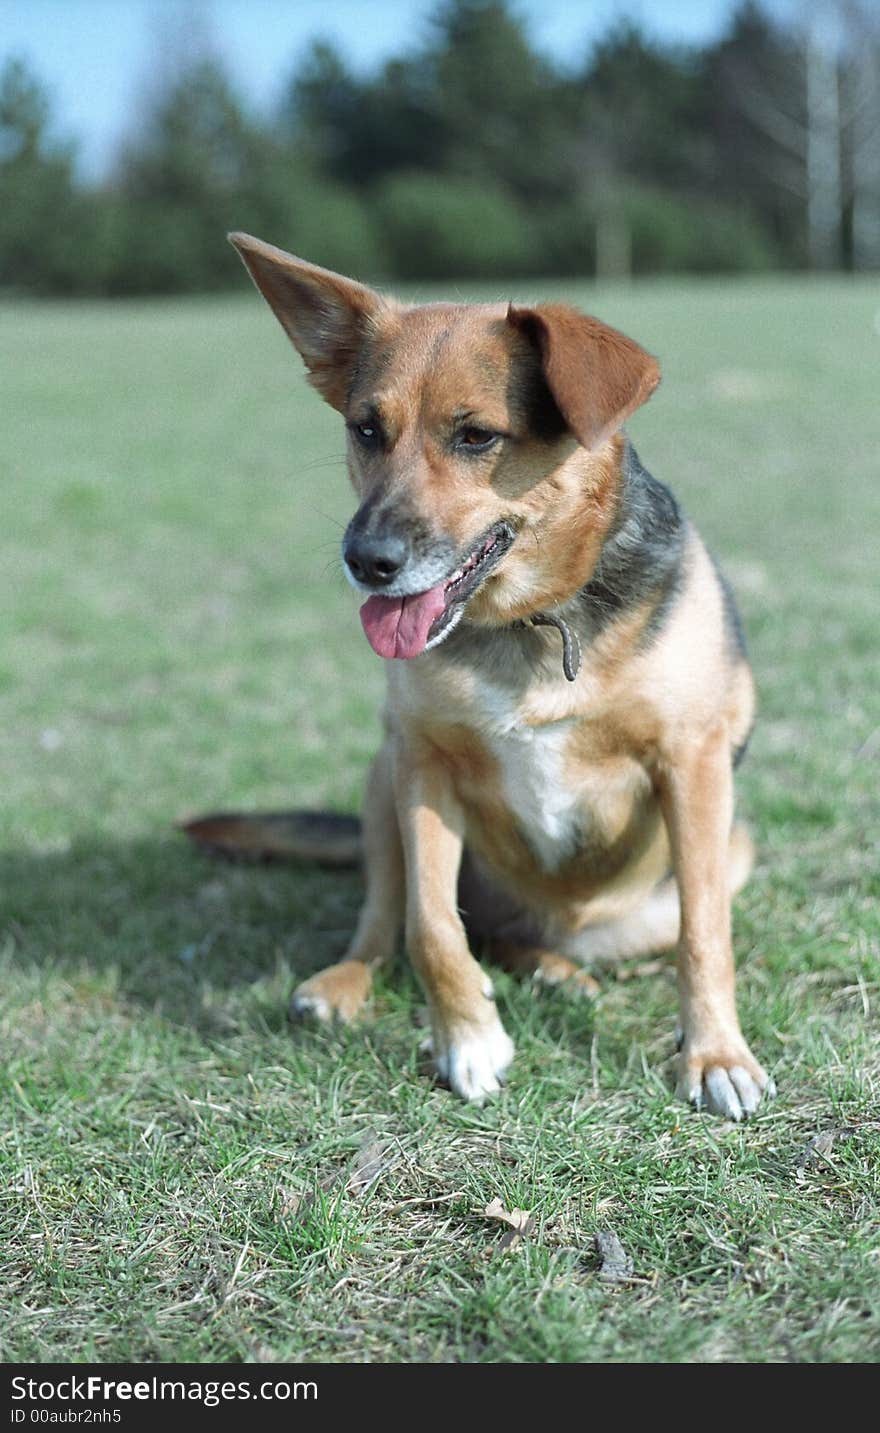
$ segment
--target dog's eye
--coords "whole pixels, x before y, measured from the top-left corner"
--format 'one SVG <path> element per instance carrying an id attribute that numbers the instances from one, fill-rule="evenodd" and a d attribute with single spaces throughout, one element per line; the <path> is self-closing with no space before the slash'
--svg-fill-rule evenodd
<path id="1" fill-rule="evenodd" d="M 378 426 L 375 423 L 367 422 L 355 423 L 350 425 L 352 431 L 359 442 L 365 447 L 373 447 L 377 445 L 380 435 Z"/>
<path id="2" fill-rule="evenodd" d="M 500 435 L 489 430 L 471 426 L 463 429 L 458 435 L 457 446 L 464 448 L 472 452 L 485 451 L 492 447 L 499 441 Z"/>

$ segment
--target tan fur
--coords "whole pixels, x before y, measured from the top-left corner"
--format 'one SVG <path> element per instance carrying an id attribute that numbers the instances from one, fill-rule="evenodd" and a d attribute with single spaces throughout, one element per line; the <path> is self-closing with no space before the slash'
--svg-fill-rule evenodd
<path id="1" fill-rule="evenodd" d="M 368 897 L 347 961 L 310 979 L 297 995 L 301 1007 L 351 1018 L 369 994 L 370 970 L 391 953 L 400 921 L 405 919 L 407 947 L 428 995 L 437 1065 L 460 1092 L 477 1098 L 495 1088 L 512 1053 L 492 1001 L 490 984 L 470 952 L 455 892 L 465 845 L 503 901 L 521 900 L 541 925 L 542 939 L 507 943 L 508 956 L 557 980 L 572 975 L 572 959 L 616 953 L 636 954 L 678 942 L 684 1044 L 680 1088 L 693 1099 L 722 1075 L 736 1082 L 744 1069 L 762 1090 L 768 1081 L 741 1036 L 734 1003 L 729 904 L 750 866 L 750 843 L 733 821 L 731 755 L 750 729 L 755 699 L 748 667 L 727 651 L 720 586 L 702 542 L 691 528 L 684 560 L 685 581 L 659 634 L 645 641 L 653 605 L 648 599 L 602 629 L 571 684 L 558 671 L 559 632 L 530 631 L 534 664 L 475 663 L 446 648 L 388 665 L 387 741 L 372 771 L 365 816 Z M 517 540 L 467 605 L 465 621 L 493 642 L 516 621 L 560 607 L 590 580 L 616 512 L 624 446 L 618 428 L 660 380 L 656 362 L 628 338 L 561 305 L 512 310 L 503 305 L 404 307 L 244 236 L 234 236 L 249 269 L 303 356 L 321 393 L 354 424 L 380 424 L 384 442 L 368 452 L 349 441 L 349 469 L 358 498 L 386 502 L 461 552 L 498 521 L 506 521 Z M 462 421 L 508 436 L 488 458 L 461 457 L 449 436 Z M 528 402 L 539 378 L 565 429 L 539 435 Z"/>

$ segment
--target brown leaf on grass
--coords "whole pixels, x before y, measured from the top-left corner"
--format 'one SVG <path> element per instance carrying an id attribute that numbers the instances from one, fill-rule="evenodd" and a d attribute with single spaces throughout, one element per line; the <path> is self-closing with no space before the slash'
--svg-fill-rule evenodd
<path id="1" fill-rule="evenodd" d="M 496 1197 L 483 1210 L 484 1217 L 496 1220 L 507 1225 L 508 1229 L 497 1245 L 490 1246 L 496 1251 L 506 1251 L 513 1248 L 534 1229 L 535 1222 L 530 1212 L 519 1209 L 507 1210 L 500 1198 Z"/>
<path id="2" fill-rule="evenodd" d="M 325 1180 L 303 1190 L 296 1190 L 281 1187 L 276 1192 L 274 1211 L 276 1220 L 280 1223 L 296 1223 L 307 1220 L 311 1212 L 319 1202 L 329 1194 L 333 1184 Z"/>
<path id="3" fill-rule="evenodd" d="M 382 1175 L 394 1160 L 388 1158 L 388 1149 L 380 1143 L 373 1131 L 368 1131 L 347 1171 L 336 1168 L 319 1176 L 315 1170 L 311 1184 L 301 1190 L 282 1185 L 276 1186 L 273 1198 L 274 1217 L 280 1222 L 299 1222 L 305 1220 L 316 1206 L 327 1201 L 337 1201 L 344 1192 L 358 1198 Z"/>
<path id="4" fill-rule="evenodd" d="M 303 1195 L 299 1192 L 285 1187 L 279 1186 L 276 1192 L 275 1217 L 280 1221 L 295 1217 L 298 1213 L 303 1201 Z"/>
<path id="5" fill-rule="evenodd" d="M 333 1172 L 320 1178 L 315 1178 L 311 1185 L 304 1189 L 298 1190 L 279 1185 L 275 1190 L 274 1203 L 275 1218 L 279 1221 L 300 1221 L 306 1219 L 309 1213 L 318 1202 L 329 1197 L 338 1183 L 338 1178 Z"/>
<path id="6" fill-rule="evenodd" d="M 319 1201 L 339 1199 L 343 1192 L 358 1198 L 362 1197 L 370 1187 L 400 1159 L 400 1150 L 381 1140 L 374 1130 L 368 1129 L 364 1134 L 356 1152 L 347 1169 L 334 1168 L 320 1176 L 315 1172 L 312 1183 L 302 1191 L 280 1186 L 276 1188 L 274 1203 L 276 1218 L 280 1220 L 302 1220 Z"/>
<path id="7" fill-rule="evenodd" d="M 349 1171 L 346 1187 L 348 1192 L 359 1198 L 396 1162 L 397 1154 L 388 1144 L 382 1142 L 374 1130 L 367 1130 L 362 1139 Z"/>
<path id="8" fill-rule="evenodd" d="M 600 1281 L 611 1284 L 627 1283 L 632 1279 L 634 1267 L 632 1259 L 626 1252 L 616 1234 L 610 1230 L 597 1232 L 594 1238 L 595 1246 L 601 1260 L 601 1265 L 598 1275 Z"/>

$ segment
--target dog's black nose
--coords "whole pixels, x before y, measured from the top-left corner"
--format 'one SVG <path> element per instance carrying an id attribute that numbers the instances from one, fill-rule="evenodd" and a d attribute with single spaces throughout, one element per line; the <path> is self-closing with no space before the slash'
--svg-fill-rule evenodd
<path id="1" fill-rule="evenodd" d="M 343 547 L 343 555 L 352 575 L 357 581 L 371 585 L 387 585 L 392 582 L 404 566 L 408 556 L 408 546 L 403 538 L 392 535 L 348 535 Z"/>

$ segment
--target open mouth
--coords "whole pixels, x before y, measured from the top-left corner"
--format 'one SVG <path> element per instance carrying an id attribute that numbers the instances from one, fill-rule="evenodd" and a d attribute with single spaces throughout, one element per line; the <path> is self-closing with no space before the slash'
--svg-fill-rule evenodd
<path id="1" fill-rule="evenodd" d="M 418 655 L 443 637 L 458 620 L 465 605 L 509 550 L 514 540 L 514 531 L 507 522 L 499 522 L 483 534 L 464 559 L 445 580 L 427 591 L 402 597 L 372 596 L 361 608 L 361 618 L 365 633 L 373 649 L 382 657 L 408 659 Z"/>
<path id="2" fill-rule="evenodd" d="M 443 585 L 444 608 L 432 623 L 428 633 L 428 640 L 433 641 L 449 624 L 458 609 L 471 597 L 509 549 L 514 539 L 513 530 L 505 523 L 499 523 L 483 536 L 464 562 Z"/>

